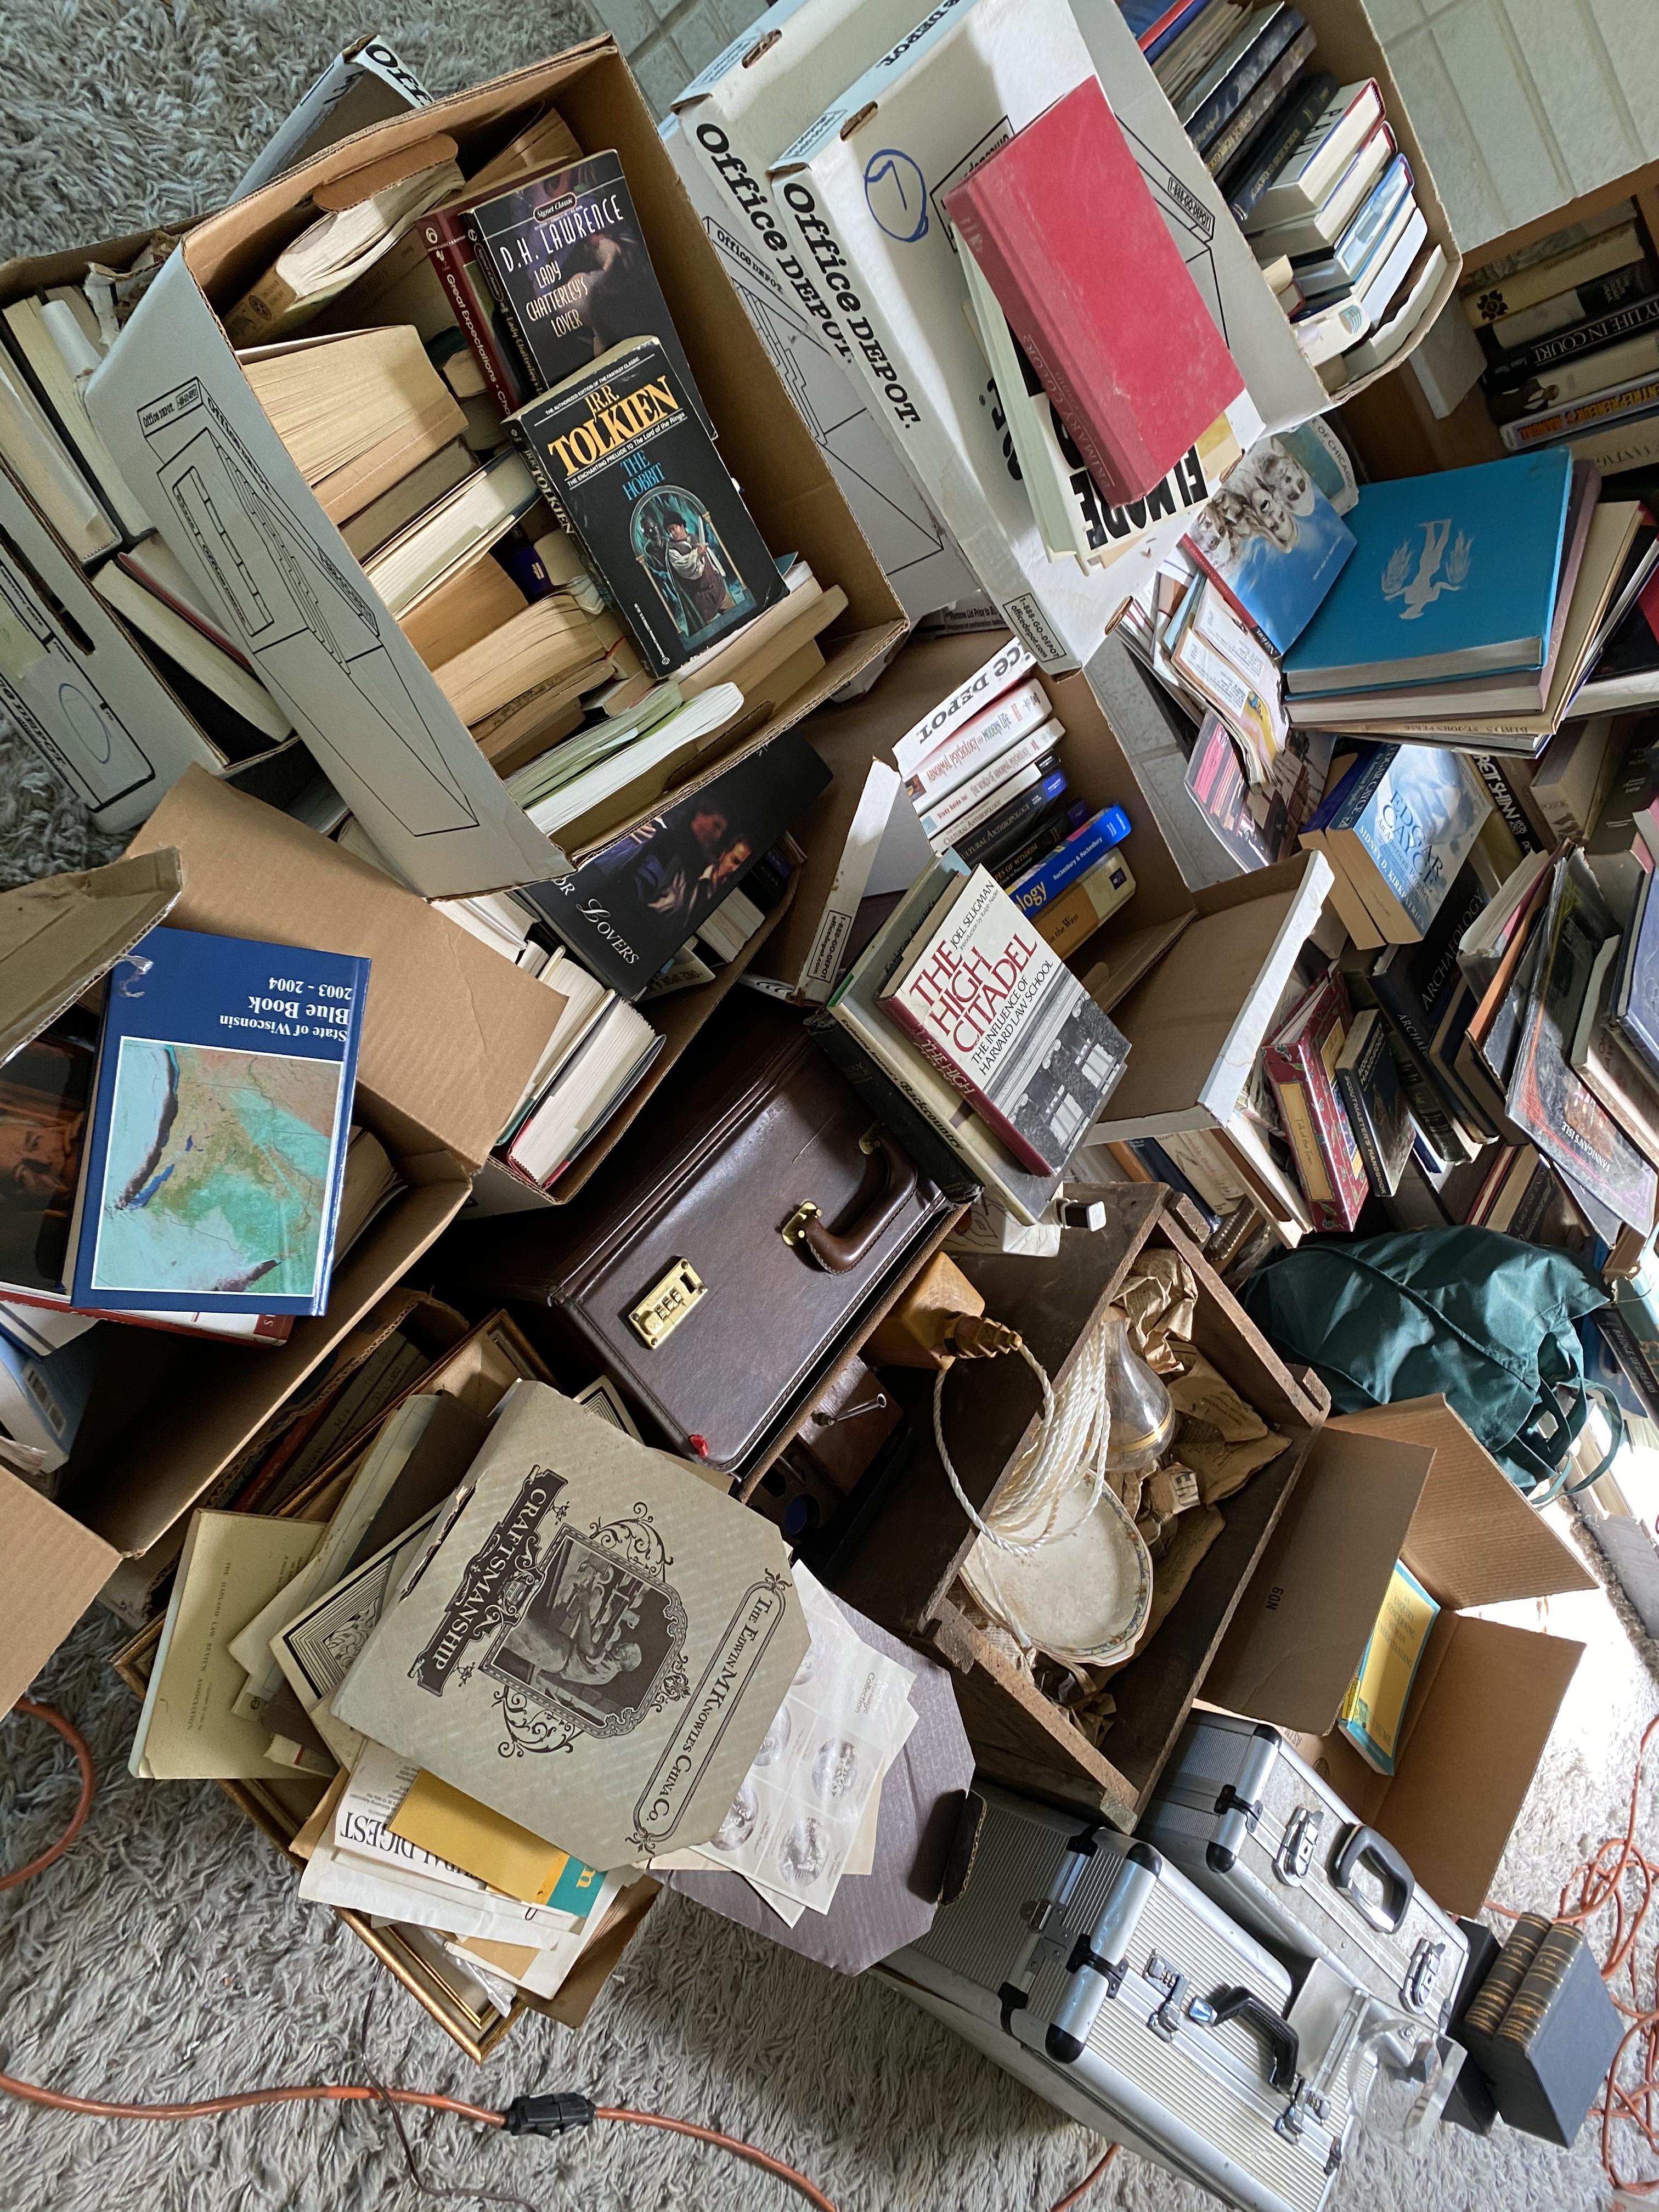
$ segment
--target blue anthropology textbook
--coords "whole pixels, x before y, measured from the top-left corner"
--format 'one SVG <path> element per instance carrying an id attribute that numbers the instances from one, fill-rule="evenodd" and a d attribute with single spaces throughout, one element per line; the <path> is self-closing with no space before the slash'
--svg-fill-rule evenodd
<path id="1" fill-rule="evenodd" d="M 359 957 L 157 927 L 114 966 L 109 982 L 91 1120 L 73 1287 L 74 1304 L 105 1311 L 173 1310 L 304 1315 L 325 1311 L 348 1143 L 368 961 Z"/>
<path id="2" fill-rule="evenodd" d="M 1357 549 L 1285 660 L 1285 687 L 1292 696 L 1318 696 L 1542 668 L 1552 629 L 1571 487 L 1571 454 L 1559 447 L 1469 468 L 1364 486 L 1347 520 Z"/>

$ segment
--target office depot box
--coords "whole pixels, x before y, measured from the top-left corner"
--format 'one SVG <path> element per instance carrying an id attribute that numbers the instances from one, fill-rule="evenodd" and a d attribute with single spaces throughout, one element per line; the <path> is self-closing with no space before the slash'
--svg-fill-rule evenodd
<path id="1" fill-rule="evenodd" d="M 1019 1255 L 956 1253 L 955 1261 L 985 1299 L 986 1313 L 1017 1328 L 1055 1385 L 1075 1360 L 1093 1322 L 1146 1251 L 1172 1249 L 1191 1269 L 1199 1290 L 1193 1341 L 1285 1443 L 1283 1450 L 1220 1507 L 1225 1522 L 1146 1646 L 1109 1680 L 1116 1712 L 1097 1747 L 977 1623 L 957 1578 L 977 1538 L 951 1489 L 933 1439 L 932 1372 L 884 1367 L 880 1381 L 896 1395 L 915 1430 L 916 1446 L 861 1543 L 832 1578 L 836 1593 L 889 1629 L 924 1644 L 954 1669 L 958 1706 L 981 1771 L 1008 1786 L 1089 1807 L 1124 1829 L 1134 1824 L 1206 1678 L 1215 1655 L 1318 1438 L 1329 1401 L 1316 1376 L 1285 1366 L 1202 1256 L 1190 1211 L 1163 1187 L 1133 1184 L 1090 1190 L 1108 1214 L 1101 1231 L 1066 1231 L 1057 1258 L 1037 1262 Z M 1034 1383 L 1008 1359 L 957 1362 L 945 1385 L 944 1430 L 963 1492 L 980 1511 L 995 1497 L 1039 1407 Z"/>
<path id="2" fill-rule="evenodd" d="M 1443 1399 L 1417 1400 L 1332 1419 L 1255 1573 L 1203 1687 L 1206 1700 L 1278 1725 L 1356 1814 L 1395 1844 L 1431 1895 L 1447 1911 L 1472 1917 L 1480 1911 L 1584 1646 L 1567 1638 L 1480 1618 L 1471 1608 L 1597 1587 L 1574 1551 L 1522 1498 Z M 1440 1605 L 1410 1695 L 1394 1776 L 1376 1772 L 1334 1724 L 1381 1607 L 1396 1559 L 1402 1560 Z"/>
<path id="3" fill-rule="evenodd" d="M 1024 489 L 1011 472 L 976 338 L 963 312 L 965 292 L 942 199 L 961 176 L 1094 69 L 1194 280 L 1244 375 L 1250 405 L 1235 403 L 1234 429 L 1247 446 L 1261 426 L 1285 428 L 1334 404 L 1319 374 L 1308 367 L 1251 252 L 1111 0 L 944 0 L 923 21 L 841 92 L 770 167 L 771 203 L 793 246 L 843 321 L 860 372 L 914 451 L 931 495 L 1005 617 L 1049 670 L 1088 661 L 1140 565 L 1123 558 L 1104 571 L 1050 560 L 1040 542 Z M 1450 296 L 1460 263 L 1448 227 L 1363 10 L 1347 0 L 1307 11 L 1320 38 L 1320 65 L 1352 77 L 1376 76 L 1412 155 L 1431 242 L 1407 285 L 1420 285 L 1419 318 L 1386 365 L 1393 366 Z M 1127 509 L 1155 555 L 1182 527 L 1172 496 L 1165 511 Z"/>
<path id="4" fill-rule="evenodd" d="M 55 1503 L 0 1478 L 0 1701 L 10 1703 L 124 1557 L 149 1553 L 386 1290 L 400 1280 L 455 1212 L 546 1044 L 556 1010 L 552 994 L 380 873 L 283 815 L 192 769 L 165 799 L 125 860 L 106 869 L 47 879 L 0 896 L 0 1054 L 14 1050 L 97 981 L 155 922 L 365 956 L 372 962 L 360 1048 L 355 1116 L 381 1139 L 406 1185 L 335 1267 L 326 1314 L 300 1320 L 282 1346 L 235 1345 L 112 1324 L 101 1332 L 100 1374 Z"/>
<path id="5" fill-rule="evenodd" d="M 338 1917 L 474 2061 L 485 2060 L 527 2012 L 540 2011 L 571 2027 L 579 2026 L 644 1917 L 659 1885 L 643 1877 L 620 1893 L 570 1977 L 551 2000 L 516 1991 L 510 2013 L 497 2012 L 481 1984 L 430 1930 L 380 1921 L 350 1909 L 335 1908 Z M 449 1395 L 481 1417 L 488 1417 L 518 1379 L 550 1379 L 533 1348 L 504 1312 L 487 1316 L 462 1336 L 404 1395 Z M 330 1786 L 322 1780 L 273 1768 L 269 1779 L 222 1782 L 219 1786 L 297 1868 L 296 1840 Z M 325 1522 L 336 1508 L 367 1439 L 349 1442 L 280 1512 L 283 1517 Z M 116 1654 L 113 1664 L 128 1687 L 143 1698 L 164 1626 L 158 1618 Z"/>
<path id="6" fill-rule="evenodd" d="M 845 590 L 848 605 L 823 641 L 827 665 L 793 696 L 744 717 L 698 769 L 708 775 L 769 738 L 855 674 L 902 630 L 902 613 L 732 289 L 613 40 L 606 38 L 356 135 L 198 226 L 161 271 L 88 388 L 89 411 L 140 496 L 155 502 L 162 537 L 196 577 L 352 811 L 405 880 L 427 896 L 463 894 L 566 872 L 567 858 L 517 807 L 313 496 L 254 396 L 218 319 L 314 214 L 312 192 L 449 140 L 473 167 L 553 102 L 585 148 L 618 149 L 665 297 L 720 439 L 720 449 L 773 550 L 804 555 L 823 587 Z"/>

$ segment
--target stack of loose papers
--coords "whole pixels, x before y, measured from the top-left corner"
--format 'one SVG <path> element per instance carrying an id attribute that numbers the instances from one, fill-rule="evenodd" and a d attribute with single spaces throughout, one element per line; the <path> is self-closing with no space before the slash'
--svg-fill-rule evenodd
<path id="1" fill-rule="evenodd" d="M 738 1872 L 780 1917 L 793 1927 L 805 1911 L 828 1911 L 842 1879 L 872 1874 L 882 1780 L 917 1721 L 909 1697 L 912 1676 L 904 1667 L 863 1642 L 809 1572 L 797 1563 L 792 1570 L 811 1636 L 810 1647 L 723 1823 L 708 1845 L 654 1860 L 653 1869 Z"/>

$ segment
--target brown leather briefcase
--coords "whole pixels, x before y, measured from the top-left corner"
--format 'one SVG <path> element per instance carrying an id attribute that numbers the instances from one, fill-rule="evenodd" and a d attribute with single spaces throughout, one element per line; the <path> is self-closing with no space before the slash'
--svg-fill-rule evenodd
<path id="1" fill-rule="evenodd" d="M 805 1033 L 799 1017 L 741 990 L 710 1027 L 690 1085 L 666 1112 L 642 1118 L 607 1176 L 568 1207 L 500 1217 L 455 1230 L 442 1247 L 441 1281 L 460 1302 L 507 1303 L 556 1366 L 570 1366 L 570 1353 L 613 1376 L 636 1411 L 676 1449 L 740 1477 L 805 1405 L 877 1302 L 953 1203 L 925 1177 Z"/>

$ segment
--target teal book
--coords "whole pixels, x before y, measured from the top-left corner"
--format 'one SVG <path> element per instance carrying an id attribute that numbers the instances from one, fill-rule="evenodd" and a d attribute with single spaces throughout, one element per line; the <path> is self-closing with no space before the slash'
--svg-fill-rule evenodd
<path id="1" fill-rule="evenodd" d="M 1572 457 L 1560 447 L 1473 467 L 1364 486 L 1346 520 L 1356 549 L 1285 659 L 1285 688 L 1293 696 L 1316 696 L 1540 670 L 1547 660 L 1568 516 Z"/>

